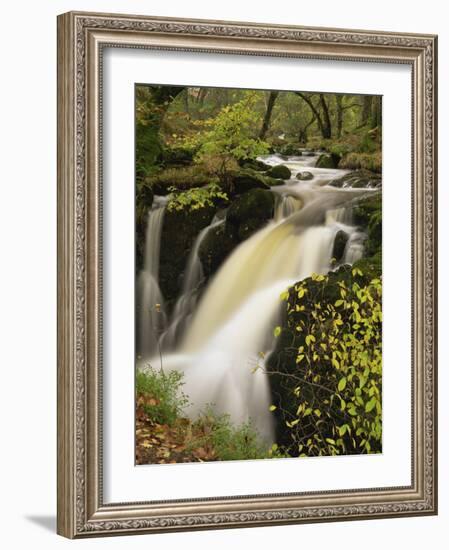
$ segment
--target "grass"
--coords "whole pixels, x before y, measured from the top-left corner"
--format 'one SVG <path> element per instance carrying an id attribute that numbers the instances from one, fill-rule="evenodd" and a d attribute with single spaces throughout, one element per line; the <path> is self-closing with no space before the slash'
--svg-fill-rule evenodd
<path id="1" fill-rule="evenodd" d="M 269 447 L 262 441 L 257 431 L 250 422 L 235 426 L 228 414 L 217 415 L 210 405 L 193 421 L 185 417 L 185 410 L 189 403 L 189 398 L 182 392 L 183 374 L 177 371 L 166 372 L 150 368 L 144 372 L 138 371 L 136 377 L 136 394 L 139 422 L 139 432 L 145 432 L 145 438 L 138 438 L 137 445 L 142 444 L 144 448 L 147 440 L 158 441 L 159 447 L 164 447 L 164 452 L 159 453 L 145 449 L 137 449 L 139 456 L 147 456 L 147 462 L 165 462 L 171 449 L 175 448 L 180 450 L 177 461 L 187 462 L 219 460 L 223 461 L 288 457 L 275 445 Z M 161 430 L 165 435 L 161 440 Z M 142 422 L 142 411 L 145 415 Z M 146 463 L 142 459 L 138 463 Z"/>

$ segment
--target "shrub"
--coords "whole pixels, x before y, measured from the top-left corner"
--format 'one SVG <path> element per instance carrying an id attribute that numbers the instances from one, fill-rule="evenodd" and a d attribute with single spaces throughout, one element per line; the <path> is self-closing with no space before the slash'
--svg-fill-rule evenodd
<path id="1" fill-rule="evenodd" d="M 188 399 L 182 391 L 183 379 L 183 374 L 177 371 L 166 372 L 162 370 L 157 370 L 149 367 L 144 371 L 137 371 L 136 376 L 136 386 L 137 402 L 141 404 L 146 414 L 156 423 L 163 424 L 173 425 L 188 404 Z"/>
<path id="2" fill-rule="evenodd" d="M 174 187 L 178 190 L 187 190 L 195 187 L 199 187 L 211 183 L 211 175 L 200 166 L 188 166 L 179 168 L 169 168 L 146 178 L 145 185 L 151 188 L 156 195 L 166 195 L 170 193 L 170 188 Z"/>
<path id="3" fill-rule="evenodd" d="M 180 191 L 175 187 L 169 187 L 170 195 L 167 207 L 168 211 L 176 211 L 187 210 L 189 211 L 198 210 L 202 208 L 215 206 L 218 203 L 228 203 L 228 196 L 217 183 L 213 182 L 203 187 L 198 187 L 192 188 L 186 191 Z"/>
<path id="4" fill-rule="evenodd" d="M 308 456 L 371 453 L 381 452 L 382 427 L 381 423 L 382 409 L 381 401 L 382 373 L 382 317 L 381 304 L 382 288 L 380 278 L 368 279 L 358 267 L 352 267 L 352 280 L 343 278 L 346 269 L 327 276 L 315 275 L 294 285 L 282 296 L 287 302 L 288 323 L 286 327 L 275 328 L 275 335 L 280 338 L 283 331 L 298 335 L 293 341 L 297 346 L 293 351 L 296 365 L 287 372 L 273 372 L 274 377 L 284 382 L 283 391 L 288 393 L 288 397 L 274 407 L 278 421 L 284 424 L 287 433 L 288 449 L 291 455 Z"/>
<path id="5" fill-rule="evenodd" d="M 195 424 L 194 429 L 200 427 L 205 436 L 194 439 L 191 443 L 191 448 L 199 447 L 208 444 L 212 445 L 217 460 L 238 460 L 272 458 L 279 458 L 289 456 L 280 451 L 276 444 L 270 446 L 262 443 L 257 431 L 250 422 L 235 426 L 231 423 L 230 416 L 226 414 L 218 415 L 213 411 L 212 407 L 208 407 L 201 415 Z"/>

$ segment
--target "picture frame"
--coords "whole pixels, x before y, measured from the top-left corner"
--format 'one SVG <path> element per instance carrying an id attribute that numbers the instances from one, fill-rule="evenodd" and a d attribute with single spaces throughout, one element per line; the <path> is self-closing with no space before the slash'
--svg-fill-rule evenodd
<path id="1" fill-rule="evenodd" d="M 428 515 L 437 514 L 437 119 L 437 36 L 429 35 L 275 25 L 75 12 L 58 16 L 58 470 L 58 533 L 69 538 L 330 521 Z M 366 64 L 372 63 L 407 66 L 411 75 L 411 204 L 410 250 L 411 310 L 406 315 L 410 322 L 410 409 L 411 413 L 410 484 L 385 487 L 381 486 L 272 493 L 261 487 L 255 494 L 229 495 L 218 494 L 201 498 L 153 498 L 149 488 L 147 499 L 105 502 L 105 467 L 104 424 L 107 411 L 103 408 L 105 363 L 103 330 L 105 308 L 103 250 L 106 229 L 103 225 L 103 54 L 107 48 L 132 51 L 200 52 L 205 55 L 230 55 L 251 60 L 257 57 Z"/>

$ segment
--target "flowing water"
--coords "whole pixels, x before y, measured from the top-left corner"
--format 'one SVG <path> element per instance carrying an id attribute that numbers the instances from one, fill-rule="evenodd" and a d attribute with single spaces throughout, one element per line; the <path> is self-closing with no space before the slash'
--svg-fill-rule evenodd
<path id="1" fill-rule="evenodd" d="M 354 199 L 369 192 L 365 189 L 338 189 L 325 184 L 347 172 L 340 170 L 320 169 L 315 167 L 316 157 L 294 157 L 284 160 L 276 155 L 261 158 L 268 164 L 286 164 L 292 172 L 291 179 L 271 190 L 276 195 L 274 219 L 237 247 L 204 289 L 203 273 L 198 251 L 201 243 L 211 228 L 225 221 L 216 219 L 197 236 L 187 263 L 182 291 L 165 330 L 155 319 L 151 308 L 154 303 L 163 303 L 157 280 L 163 208 L 158 206 L 149 213 L 144 269 L 139 276 L 138 293 L 142 310 L 138 317 L 139 353 L 143 358 L 138 367 L 143 368 L 149 363 L 156 368 L 160 364 L 159 351 L 163 349 L 163 369 L 180 369 L 185 375 L 184 389 L 192 404 L 187 411 L 193 418 L 208 404 L 213 404 L 217 413 L 228 413 L 236 425 L 251 420 L 267 443 L 275 440 L 270 409 L 271 398 L 268 379 L 262 368 L 254 369 L 274 347 L 273 329 L 279 322 L 281 303 L 280 294 L 291 285 L 313 273 L 326 274 L 331 268 L 335 236 L 342 229 L 348 236 L 342 262 L 351 263 L 362 257 L 365 235 L 352 225 L 351 204 Z M 295 176 L 300 170 L 313 173 L 313 179 L 301 182 Z M 155 334 L 161 334 L 160 340 L 156 340 Z"/>

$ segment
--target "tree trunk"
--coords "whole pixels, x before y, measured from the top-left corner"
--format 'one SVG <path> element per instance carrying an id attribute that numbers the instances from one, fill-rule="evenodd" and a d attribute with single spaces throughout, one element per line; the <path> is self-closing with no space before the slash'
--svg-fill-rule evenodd
<path id="1" fill-rule="evenodd" d="M 324 139 L 332 139 L 332 130 L 331 123 L 328 106 L 326 102 L 323 94 L 319 94 L 320 100 L 320 104 L 323 114 L 323 124 L 322 135 Z"/>
<path id="2" fill-rule="evenodd" d="M 371 118 L 371 114 L 373 101 L 373 96 L 368 95 L 364 95 L 366 96 L 363 96 L 363 103 L 361 112 L 360 127 L 367 125 Z"/>
<path id="3" fill-rule="evenodd" d="M 336 95 L 336 99 L 337 119 L 337 138 L 341 139 L 343 124 L 343 118 L 344 114 L 343 105 L 343 100 L 344 96 L 342 95 Z"/>
<path id="4" fill-rule="evenodd" d="M 382 113 L 381 104 L 381 96 L 375 96 L 373 97 L 372 98 L 372 105 L 371 116 L 370 127 L 373 129 L 380 126 L 381 124 Z"/>
<path id="5" fill-rule="evenodd" d="M 270 124 L 273 108 L 277 97 L 279 93 L 278 91 L 271 91 L 269 94 L 266 111 L 265 114 L 259 136 L 261 140 L 265 139 L 266 134 L 268 130 Z"/>

